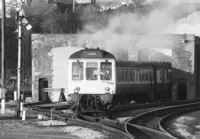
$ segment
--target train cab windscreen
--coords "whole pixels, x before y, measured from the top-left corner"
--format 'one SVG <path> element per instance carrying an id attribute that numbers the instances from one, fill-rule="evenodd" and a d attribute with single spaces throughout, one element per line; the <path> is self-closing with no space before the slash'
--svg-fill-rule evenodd
<path id="1" fill-rule="evenodd" d="M 112 80 L 112 63 L 108 62 L 101 62 L 101 68 L 100 66 L 101 69 L 100 74 L 101 80 Z"/>
<path id="2" fill-rule="evenodd" d="M 83 80 L 83 62 L 78 62 L 80 61 L 76 62 L 73 62 L 72 65 L 72 80 Z"/>
<path id="3" fill-rule="evenodd" d="M 98 63 L 96 62 L 87 62 L 86 65 L 86 79 L 89 80 L 98 80 L 98 73 L 97 75 L 98 67 Z"/>

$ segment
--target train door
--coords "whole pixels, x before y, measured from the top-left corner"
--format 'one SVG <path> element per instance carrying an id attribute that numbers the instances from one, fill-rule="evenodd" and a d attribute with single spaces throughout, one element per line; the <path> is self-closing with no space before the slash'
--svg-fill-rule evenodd
<path id="1" fill-rule="evenodd" d="M 48 80 L 45 78 L 41 78 L 39 79 L 39 83 L 38 94 L 39 92 L 38 96 L 38 100 L 41 101 L 46 101 L 46 93 L 45 95 L 42 91 L 43 88 L 48 88 Z"/>
<path id="2" fill-rule="evenodd" d="M 187 98 L 187 83 L 185 79 L 179 79 L 178 82 L 178 86 L 177 90 L 178 94 L 178 99 L 182 100 L 186 100 Z"/>

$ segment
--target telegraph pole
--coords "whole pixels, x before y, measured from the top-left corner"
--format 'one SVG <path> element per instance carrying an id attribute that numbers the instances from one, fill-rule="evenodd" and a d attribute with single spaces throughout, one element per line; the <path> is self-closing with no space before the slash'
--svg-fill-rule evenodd
<path id="1" fill-rule="evenodd" d="M 22 8 L 22 3 L 21 5 L 18 12 L 17 12 L 18 28 L 18 59 L 17 74 L 17 117 L 20 118 L 20 107 L 21 99 L 23 99 L 19 96 L 21 96 L 20 92 L 21 94 L 21 55 L 22 39 L 22 25 L 25 25 L 27 30 L 30 30 L 32 27 L 28 22 L 26 18 L 25 19 L 25 14 L 23 9 Z"/>
<path id="2" fill-rule="evenodd" d="M 4 55 L 5 49 L 4 51 L 5 45 L 5 0 L 1 0 L 2 5 L 1 9 L 2 7 L 2 11 L 1 24 L 1 45 L 2 43 L 1 48 L 1 86 L 0 90 L 1 106 L 1 113 L 4 114 L 5 112 L 5 94 L 6 92 L 4 82 L 4 76 L 5 78 L 4 69 L 5 69 L 4 66 Z"/>
<path id="3" fill-rule="evenodd" d="M 75 4 L 76 0 L 73 0 L 73 12 L 75 12 Z"/>
<path id="4" fill-rule="evenodd" d="M 5 78 L 4 73 L 4 53 L 5 49 L 4 51 L 5 45 L 5 0 L 0 1 L 2 2 L 2 8 L 1 6 L 2 10 L 1 27 L 1 42 L 2 40 L 1 49 L 1 79 L 2 83 L 1 81 L 1 87 L 4 88 L 4 76 Z"/>
<path id="5" fill-rule="evenodd" d="M 17 117 L 20 118 L 20 103 L 21 99 L 20 101 L 21 84 L 21 46 L 22 42 L 21 44 L 22 40 L 22 20 L 23 16 L 22 14 L 22 10 L 21 5 L 18 13 L 18 59 L 17 74 Z"/>

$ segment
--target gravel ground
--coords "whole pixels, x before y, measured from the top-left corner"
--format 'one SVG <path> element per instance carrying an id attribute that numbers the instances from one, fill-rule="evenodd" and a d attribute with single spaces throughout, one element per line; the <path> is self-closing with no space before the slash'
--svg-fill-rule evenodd
<path id="1" fill-rule="evenodd" d="M 179 137 L 185 139 L 200 139 L 200 111 L 196 111 L 194 112 L 188 113 L 174 118 L 165 125 L 167 128 L 168 132 L 175 134 Z"/>
<path id="2" fill-rule="evenodd" d="M 41 132 L 41 131 L 48 134 L 57 134 L 57 135 L 61 134 L 70 135 L 78 137 L 82 139 L 113 139 L 117 138 L 117 135 L 111 135 L 114 133 L 111 133 L 108 131 L 100 129 L 91 128 L 86 125 L 87 126 L 80 126 L 74 125 L 60 121 L 52 120 L 46 120 L 30 119 L 25 121 L 19 120 L 13 117 L 16 115 L 16 111 L 6 108 L 5 113 L 6 114 L 0 114 L 0 132 L 11 132 L 12 130 L 12 133 L 34 133 Z"/>
<path id="3" fill-rule="evenodd" d="M 30 121 L 12 120 L 0 120 L 0 132 L 15 132 L 19 133 L 20 132 L 24 133 L 37 132 L 41 132 L 39 131 L 46 132 L 53 132 L 56 134 L 62 133 L 66 133 L 66 135 L 71 135 L 76 136 L 82 139 L 107 139 L 111 138 L 109 136 L 110 133 L 106 131 L 95 131 L 95 130 L 79 126 L 69 125 L 67 125 L 67 123 L 60 121 L 49 120 L 45 121 L 32 120 Z"/>

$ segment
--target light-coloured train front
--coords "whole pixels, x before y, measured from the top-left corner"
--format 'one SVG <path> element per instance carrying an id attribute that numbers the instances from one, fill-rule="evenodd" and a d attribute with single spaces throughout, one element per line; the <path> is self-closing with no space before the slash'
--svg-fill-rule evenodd
<path id="1" fill-rule="evenodd" d="M 98 49 L 86 49 L 78 51 L 74 53 L 69 57 L 68 64 L 68 93 L 71 94 L 71 100 L 75 102 L 80 102 L 82 106 L 87 107 L 99 107 L 99 105 L 106 104 L 110 104 L 112 101 L 113 96 L 116 92 L 116 64 L 115 57 L 107 51 L 101 50 L 97 48 Z"/>

